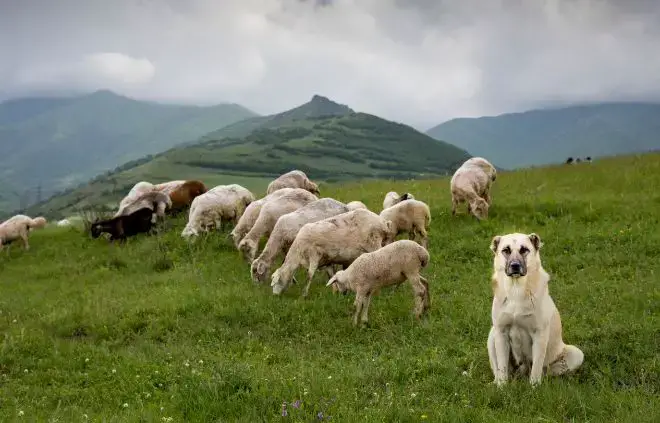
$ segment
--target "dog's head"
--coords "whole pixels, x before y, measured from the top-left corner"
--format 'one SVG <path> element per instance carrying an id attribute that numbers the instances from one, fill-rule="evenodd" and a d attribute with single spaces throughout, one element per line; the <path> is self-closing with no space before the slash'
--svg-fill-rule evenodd
<path id="1" fill-rule="evenodd" d="M 511 234 L 495 236 L 492 240 L 491 245 L 491 249 L 495 255 L 494 260 L 494 268 L 496 272 L 504 271 L 506 275 L 512 278 L 518 278 L 526 276 L 529 271 L 537 270 L 541 264 L 541 260 L 539 251 L 543 244 L 540 238 L 537 234 L 533 233 L 527 235 L 519 233 L 513 233 Z"/>

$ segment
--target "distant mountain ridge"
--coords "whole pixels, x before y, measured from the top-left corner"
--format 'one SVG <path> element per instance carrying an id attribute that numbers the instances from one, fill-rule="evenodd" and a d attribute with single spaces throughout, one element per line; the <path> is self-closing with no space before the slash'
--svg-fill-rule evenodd
<path id="1" fill-rule="evenodd" d="M 199 143 L 178 146 L 162 153 L 125 164 L 94 179 L 89 183 L 63 193 L 28 209 L 28 213 L 64 216 L 80 208 L 101 206 L 114 207 L 122 196 L 137 182 L 144 180 L 154 183 L 174 179 L 200 179 L 209 186 L 230 183 L 239 183 L 261 195 L 267 184 L 273 177 L 293 169 L 303 170 L 311 178 L 327 182 L 334 181 L 377 178 L 405 179 L 445 175 L 452 172 L 469 157 L 468 153 L 452 145 L 434 139 L 406 125 L 388 121 L 372 115 L 358 112 L 316 94 L 308 103 L 278 114 L 248 119 L 201 137 Z"/>
<path id="2" fill-rule="evenodd" d="M 427 134 L 437 139 L 442 139 L 468 151 L 474 155 L 486 157 L 496 165 L 508 169 L 564 162 L 568 157 L 607 156 L 651 151 L 660 148 L 660 104 L 623 102 L 585 105 L 531 111 L 476 118 L 461 118 L 453 119 L 428 130 Z"/>
<path id="3" fill-rule="evenodd" d="M 0 208 L 13 208 L 26 201 L 35 201 L 34 195 L 41 194 L 44 198 L 56 191 L 87 180 L 103 171 L 113 168 L 126 161 L 157 153 L 237 121 L 256 116 L 254 112 L 235 104 L 222 104 L 208 107 L 164 104 L 131 99 L 106 90 L 101 90 L 83 96 L 58 98 L 50 97 L 15 99 L 0 103 L 0 139 L 5 153 L 0 159 Z M 32 194 L 32 198 L 25 200 L 25 194 Z"/>

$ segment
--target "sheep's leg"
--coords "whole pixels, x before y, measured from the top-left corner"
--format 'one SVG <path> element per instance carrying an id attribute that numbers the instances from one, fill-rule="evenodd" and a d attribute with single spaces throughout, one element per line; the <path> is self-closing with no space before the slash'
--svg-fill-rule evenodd
<path id="1" fill-rule="evenodd" d="M 358 326 L 358 319 L 362 312 L 364 300 L 364 296 L 362 294 L 358 293 L 357 292 L 356 297 L 354 303 L 355 313 L 354 311 L 353 322 L 354 326 Z"/>
<path id="2" fill-rule="evenodd" d="M 368 311 L 370 304 L 371 299 L 371 295 L 369 294 L 364 297 L 361 316 L 361 325 L 363 326 L 367 326 L 368 324 Z"/>
<path id="3" fill-rule="evenodd" d="M 309 264 L 308 273 L 308 281 L 303 291 L 302 296 L 306 298 L 308 295 L 314 274 L 318 266 L 318 264 L 316 261 L 312 260 Z"/>
<path id="4" fill-rule="evenodd" d="M 27 231 L 25 232 L 20 234 L 23 244 L 25 250 L 29 250 L 30 246 L 29 247 L 28 236 Z"/>
<path id="5" fill-rule="evenodd" d="M 457 211 L 457 208 L 459 203 L 457 199 L 453 196 L 452 197 L 452 216 L 455 216 Z"/>
<path id="6" fill-rule="evenodd" d="M 423 303 L 424 309 L 423 311 L 427 311 L 430 307 L 430 292 L 428 284 L 428 282 L 424 277 L 420 275 L 419 277 L 421 282 L 425 289 L 425 293 L 423 299 L 424 299 Z"/>
<path id="7" fill-rule="evenodd" d="M 417 275 L 407 275 L 414 292 L 414 298 L 415 304 L 414 308 L 415 318 L 420 319 L 422 315 L 425 310 L 426 294 L 426 290 L 425 286 L 421 281 L 421 277 L 418 273 Z"/>

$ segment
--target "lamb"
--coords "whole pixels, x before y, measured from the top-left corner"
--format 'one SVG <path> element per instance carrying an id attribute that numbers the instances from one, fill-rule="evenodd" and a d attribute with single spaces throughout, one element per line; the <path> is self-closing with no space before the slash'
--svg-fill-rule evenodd
<path id="1" fill-rule="evenodd" d="M 254 225 L 257 220 L 262 207 L 269 199 L 278 198 L 287 193 L 293 192 L 294 188 L 283 188 L 272 193 L 261 199 L 251 202 L 244 212 L 241 216 L 231 234 L 236 247 L 237 249 L 241 241 Z"/>
<path id="2" fill-rule="evenodd" d="M 213 227 L 221 231 L 223 221 L 236 222 L 243 213 L 246 207 L 253 201 L 254 197 L 251 192 L 241 186 L 236 184 L 224 185 L 217 186 L 203 194 L 196 197 L 192 202 L 189 212 L 189 218 L 187 223 L 181 234 L 182 237 L 197 236 L 202 231 L 207 231 Z"/>
<path id="3" fill-rule="evenodd" d="M 131 214 L 140 209 L 144 208 L 148 208 L 153 211 L 152 222 L 155 223 L 157 218 L 163 219 L 167 209 L 172 207 L 172 202 L 168 194 L 157 191 L 150 191 L 140 195 L 124 205 L 124 207 L 119 209 L 113 217 L 117 217 Z"/>
<path id="4" fill-rule="evenodd" d="M 392 230 L 388 238 L 388 243 L 393 241 L 401 233 L 408 233 L 410 241 L 421 237 L 420 245 L 426 248 L 428 247 L 428 232 L 431 220 L 430 210 L 427 204 L 418 200 L 412 199 L 402 201 L 390 207 L 383 210 L 380 215 L 383 219 L 391 221 L 393 225 Z"/>
<path id="5" fill-rule="evenodd" d="M 491 204 L 490 188 L 492 183 L 496 178 L 496 169 L 485 159 L 478 157 L 473 157 L 465 162 L 454 174 L 450 182 L 450 186 L 452 197 L 452 215 L 456 215 L 456 209 L 459 204 L 463 202 L 468 202 L 468 212 L 474 215 L 477 219 L 481 220 L 487 218 L 488 214 L 488 210 Z"/>
<path id="6" fill-rule="evenodd" d="M 331 198 L 324 198 L 312 202 L 301 208 L 293 212 L 281 216 L 277 221 L 266 244 L 264 249 L 259 257 L 252 262 L 251 267 L 252 278 L 254 282 L 262 282 L 267 278 L 271 267 L 277 256 L 281 253 L 285 256 L 299 231 L 305 224 L 315 222 L 350 211 L 347 205 Z"/>
<path id="7" fill-rule="evenodd" d="M 410 240 L 399 240 L 372 252 L 362 254 L 345 270 L 340 270 L 330 279 L 326 285 L 343 294 L 350 290 L 356 293 L 353 322 L 357 327 L 359 318 L 362 325 L 366 325 L 368 321 L 368 310 L 372 296 L 385 286 L 398 285 L 406 280 L 410 281 L 415 297 L 415 316 L 419 319 L 430 307 L 430 294 L 427 280 L 420 274 L 420 270 L 428 265 L 431 256 L 425 248 Z"/>
<path id="8" fill-rule="evenodd" d="M 261 238 L 270 234 L 277 221 L 281 216 L 294 211 L 318 199 L 315 195 L 304 189 L 296 188 L 291 192 L 286 193 L 279 197 L 270 199 L 262 206 L 255 224 L 240 242 L 238 248 L 245 258 L 251 263 L 258 253 L 258 245 Z"/>
<path id="9" fill-rule="evenodd" d="M 150 232 L 153 226 L 153 210 L 148 207 L 144 207 L 127 214 L 120 215 L 107 220 L 91 223 L 90 231 L 93 238 L 98 238 L 103 233 L 109 233 L 111 241 L 119 240 L 121 242 L 125 242 L 126 238 L 141 233 L 146 233 Z"/>
<path id="10" fill-rule="evenodd" d="M 383 203 L 383 210 L 393 206 L 398 203 L 410 199 L 414 199 L 413 195 L 409 193 L 405 193 L 402 195 L 400 195 L 396 192 L 390 190 L 385 196 Z"/>
<path id="11" fill-rule="evenodd" d="M 274 295 L 279 295 L 288 287 L 296 270 L 302 266 L 308 268 L 308 280 L 302 295 L 307 297 L 315 270 L 322 266 L 339 265 L 348 266 L 363 253 L 375 251 L 387 242 L 387 238 L 392 229 L 392 223 L 383 219 L 378 215 L 368 210 L 359 209 L 312 223 L 305 224 L 298 233 L 289 250 L 281 267 L 274 272 L 271 277 L 271 284 Z"/>
<path id="12" fill-rule="evenodd" d="M 357 201 L 352 201 L 346 204 L 346 205 L 350 211 L 358 209 L 368 209 L 368 208 L 363 202 L 359 201 L 355 200 Z"/>
<path id="13" fill-rule="evenodd" d="M 299 170 L 293 170 L 280 176 L 269 184 L 267 190 L 267 194 L 270 194 L 282 188 L 299 188 L 304 189 L 318 196 L 320 195 L 317 184 L 309 180 L 306 174 Z"/>
<path id="14" fill-rule="evenodd" d="M 191 205 L 192 201 L 198 196 L 208 191 L 207 190 L 203 182 L 196 180 L 188 180 L 181 184 L 175 187 L 169 194 L 170 199 L 172 204 L 170 208 L 171 212 L 175 213 L 180 211 Z"/>
<path id="15" fill-rule="evenodd" d="M 4 245 L 7 245 L 20 238 L 21 239 L 25 250 L 29 250 L 28 234 L 35 229 L 40 229 L 46 226 L 47 222 L 44 217 L 37 217 L 33 219 L 28 216 L 19 214 L 14 216 L 0 224 L 0 251 Z"/>

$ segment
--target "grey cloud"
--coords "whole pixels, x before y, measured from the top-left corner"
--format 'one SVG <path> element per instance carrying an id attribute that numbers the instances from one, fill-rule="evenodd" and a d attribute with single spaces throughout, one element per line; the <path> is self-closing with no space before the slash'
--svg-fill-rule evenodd
<path id="1" fill-rule="evenodd" d="M 195 0 L 183 2 L 172 0 L 60 0 L 56 2 L 0 0 L 0 95 L 13 96 L 61 90 L 66 92 L 107 88 L 138 98 L 205 104 L 227 101 L 237 102 L 262 113 L 276 112 L 308 100 L 316 92 L 360 110 L 425 128 L 452 117 L 503 113 L 552 104 L 615 100 L 660 100 L 660 57 L 655 52 L 660 41 L 660 2 L 637 0 L 548 0 L 543 2 L 520 0 L 251 0 Z M 90 58 L 106 54 L 106 66 L 90 66 Z"/>

